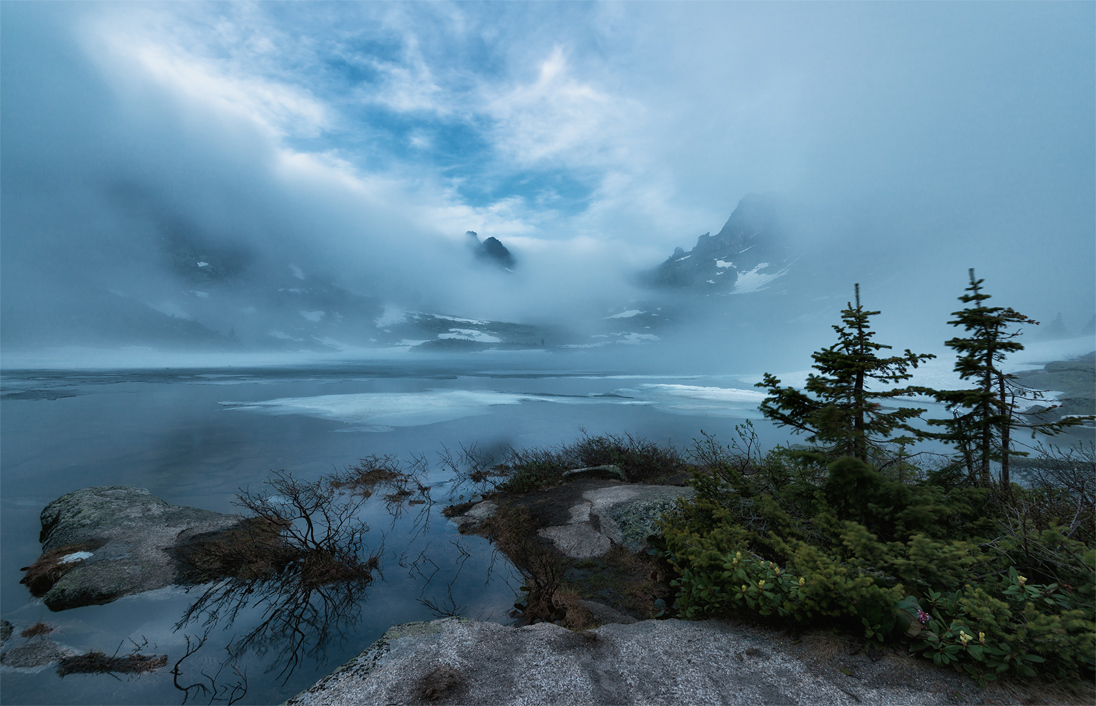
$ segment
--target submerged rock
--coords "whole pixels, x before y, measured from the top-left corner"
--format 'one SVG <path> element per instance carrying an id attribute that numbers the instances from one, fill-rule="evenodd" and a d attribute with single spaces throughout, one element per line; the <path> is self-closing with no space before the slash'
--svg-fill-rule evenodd
<path id="1" fill-rule="evenodd" d="M 35 669 L 47 666 L 77 654 L 75 650 L 47 639 L 34 639 L 27 642 L 11 647 L 0 653 L 0 663 L 7 667 L 19 669 Z"/>
<path id="2" fill-rule="evenodd" d="M 54 611 L 110 602 L 122 596 L 169 586 L 176 582 L 178 574 L 174 548 L 195 535 L 226 530 L 239 524 L 241 517 L 188 507 L 170 505 L 144 489 L 124 486 L 86 488 L 67 494 L 47 505 L 41 514 L 43 554 L 35 564 L 26 568 L 27 574 L 22 581 Z"/>

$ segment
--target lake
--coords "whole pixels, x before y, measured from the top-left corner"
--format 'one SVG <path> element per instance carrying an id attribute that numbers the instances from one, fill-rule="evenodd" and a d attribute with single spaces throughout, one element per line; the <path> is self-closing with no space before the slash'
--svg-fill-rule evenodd
<path id="1" fill-rule="evenodd" d="M 32 371 L 5 370 L 0 405 L 0 532 L 0 615 L 21 629 L 42 620 L 56 627 L 52 639 L 75 650 L 127 654 L 140 645 L 142 654 L 167 654 L 168 667 L 141 676 L 57 675 L 55 665 L 35 672 L 3 667 L 0 700 L 6 704 L 151 704 L 208 703 L 215 694 L 179 691 L 170 669 L 206 631 L 201 622 L 175 627 L 200 592 L 171 588 L 53 614 L 20 583 L 21 570 L 39 556 L 39 513 L 47 503 L 68 492 L 88 486 L 128 485 L 146 488 L 167 502 L 226 512 L 239 511 L 232 503 L 241 489 L 259 490 L 272 471 L 283 470 L 310 481 L 374 454 L 425 455 L 430 467 L 424 480 L 436 502 L 393 518 L 382 502 L 369 501 L 362 510 L 374 546 L 383 546 L 380 578 L 351 600 L 353 606 L 326 641 L 305 640 L 291 651 L 275 635 L 228 663 L 226 647 L 261 623 L 264 604 L 243 605 L 234 621 L 216 621 L 202 646 L 179 665 L 181 687 L 201 682 L 221 669 L 215 688 L 242 686 L 246 675 L 246 691 L 239 703 L 280 703 L 363 650 L 393 624 L 437 618 L 440 611 L 457 608 L 467 617 L 508 623 L 519 581 L 511 566 L 481 538 L 461 535 L 439 510 L 471 489 L 456 487 L 438 452 L 473 444 L 482 452 L 571 442 L 582 434 L 628 433 L 685 447 L 703 430 L 729 443 L 735 426 L 751 418 L 766 448 L 789 438 L 760 418 L 756 407 L 761 398 L 748 377 L 629 375 L 623 371 L 556 369 L 541 356 L 482 356 L 471 361 L 404 360 L 258 368 Z"/>

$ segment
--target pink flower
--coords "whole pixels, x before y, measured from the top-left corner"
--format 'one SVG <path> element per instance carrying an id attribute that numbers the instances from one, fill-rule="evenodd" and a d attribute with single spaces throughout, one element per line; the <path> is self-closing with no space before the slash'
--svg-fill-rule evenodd
<path id="1" fill-rule="evenodd" d="M 922 625 L 926 625 L 929 621 L 931 617 L 929 614 L 924 611 L 919 609 L 917 616 Z"/>

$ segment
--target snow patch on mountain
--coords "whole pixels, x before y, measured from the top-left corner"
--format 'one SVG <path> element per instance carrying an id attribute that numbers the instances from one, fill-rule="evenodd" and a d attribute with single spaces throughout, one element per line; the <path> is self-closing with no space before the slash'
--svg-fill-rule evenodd
<path id="1" fill-rule="evenodd" d="M 752 269 L 746 272 L 739 273 L 734 289 L 730 294 L 743 294 L 757 292 L 765 288 L 768 284 L 787 273 L 788 268 L 785 268 L 775 273 L 761 273 L 763 269 L 769 267 L 769 263 L 761 263 Z"/>
<path id="2" fill-rule="evenodd" d="M 484 343 L 499 343 L 501 339 L 486 332 L 470 329 L 459 329 L 453 328 L 447 333 L 438 334 L 438 339 L 453 339 L 474 341 Z"/>

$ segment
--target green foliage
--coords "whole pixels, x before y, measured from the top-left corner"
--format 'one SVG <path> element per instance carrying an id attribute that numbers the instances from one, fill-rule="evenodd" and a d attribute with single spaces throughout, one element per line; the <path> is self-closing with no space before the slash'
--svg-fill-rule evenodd
<path id="1" fill-rule="evenodd" d="M 1071 678 L 1096 675 L 1094 604 L 1096 593 L 1096 549 L 1069 538 L 1056 525 L 1040 525 L 1029 517 L 1025 533 L 1008 520 L 1016 510 L 982 488 L 944 486 L 927 479 L 898 481 L 853 458 L 839 458 L 820 469 L 813 457 L 781 449 L 767 455 L 744 455 L 704 437 L 691 456 L 700 468 L 692 480 L 698 494 L 662 519 L 663 556 L 676 572 L 672 612 L 686 618 L 749 615 L 801 625 L 837 625 L 860 633 L 868 640 L 904 640 L 915 653 L 966 672 L 983 683 L 1006 671 L 1029 677 L 1037 672 Z M 1025 576 L 1058 578 L 1044 583 L 1028 582 Z"/>
<path id="2" fill-rule="evenodd" d="M 839 342 L 812 354 L 816 373 L 809 374 L 804 390 L 781 386 L 780 380 L 767 372 L 757 386 L 768 389 L 769 395 L 760 406 L 761 411 L 776 423 L 810 435 L 807 441 L 825 445 L 834 457 L 851 456 L 867 462 L 873 449 L 885 444 L 911 441 L 912 437 L 891 437 L 897 431 L 912 431 L 908 423 L 926 410 L 901 406 L 886 412 L 878 401 L 910 394 L 915 388 L 890 387 L 880 390 L 867 387 L 872 381 L 889 385 L 907 380 L 911 377 L 909 370 L 934 357 L 930 354 L 915 354 L 908 350 L 899 356 L 881 357 L 877 354 L 892 347 L 872 341 L 875 335 L 870 326 L 870 318 L 880 312 L 864 310 L 856 284 L 855 307 L 851 302 L 841 313 L 842 324 L 833 326 Z"/>
<path id="3" fill-rule="evenodd" d="M 1011 308 L 991 307 L 972 269 L 962 308 L 949 323 L 966 333 L 945 343 L 957 353 L 955 370 L 970 388 L 948 391 L 893 386 L 912 377 L 908 371 L 932 356 L 912 354 L 880 358 L 869 318 L 879 313 L 862 309 L 859 298 L 842 311 L 837 344 L 813 353 L 814 369 L 803 390 L 787 387 L 767 372 L 759 385 L 770 393 L 759 409 L 775 423 L 809 435 L 810 448 L 780 448 L 762 456 L 751 426 L 739 430 L 740 440 L 725 448 L 706 435 L 693 446 L 695 500 L 683 501 L 662 522 L 664 559 L 676 570 L 674 612 L 688 618 L 742 614 L 803 624 L 839 624 L 862 631 L 869 640 L 901 639 L 937 664 L 954 666 L 984 683 L 1003 672 L 1092 678 L 1096 673 L 1096 501 L 1093 491 L 1096 451 L 1043 450 L 1028 468 L 1026 488 L 1010 483 L 1010 458 L 1023 455 L 1012 448 L 1012 431 L 1021 427 L 1052 434 L 1081 421 L 1074 418 L 1047 424 L 1021 423 L 1016 402 L 1031 397 L 1000 369 L 1006 354 L 1022 349 L 1013 326 L 1033 322 Z M 909 426 L 923 410 L 911 408 L 886 409 L 877 401 L 914 393 L 934 395 L 953 414 L 950 419 L 930 421 L 944 431 L 930 434 Z M 954 444 L 959 455 L 939 469 L 919 469 L 906 449 L 914 438 L 894 435 L 901 431 Z M 996 489 L 989 469 L 995 462 L 1000 468 Z"/>
<path id="4" fill-rule="evenodd" d="M 1042 396 L 1015 383 L 1015 376 L 1003 372 L 1001 365 L 1008 354 L 1023 350 L 1018 325 L 1039 323 L 1011 308 L 988 306 L 985 301 L 992 298 L 981 289 L 984 280 L 976 278 L 972 268 L 969 272 L 970 283 L 959 299 L 966 307 L 953 313 L 949 324 L 963 329 L 965 335 L 951 338 L 945 344 L 956 352 L 955 372 L 971 387 L 955 390 L 938 390 L 931 393 L 953 414 L 950 419 L 931 420 L 930 424 L 944 428 L 943 432 L 931 436 L 953 444 L 959 453 L 958 461 L 965 470 L 970 481 L 986 486 L 992 485 L 991 464 L 999 464 L 999 486 L 1007 492 L 1010 486 L 1011 457 L 1027 455 L 1012 448 L 1013 431 L 1022 427 L 1038 434 L 1054 435 L 1067 428 L 1081 423 L 1083 419 L 1072 417 L 1053 422 L 1033 424 L 1022 421 L 1017 412 L 1017 400 L 1035 400 Z"/>

